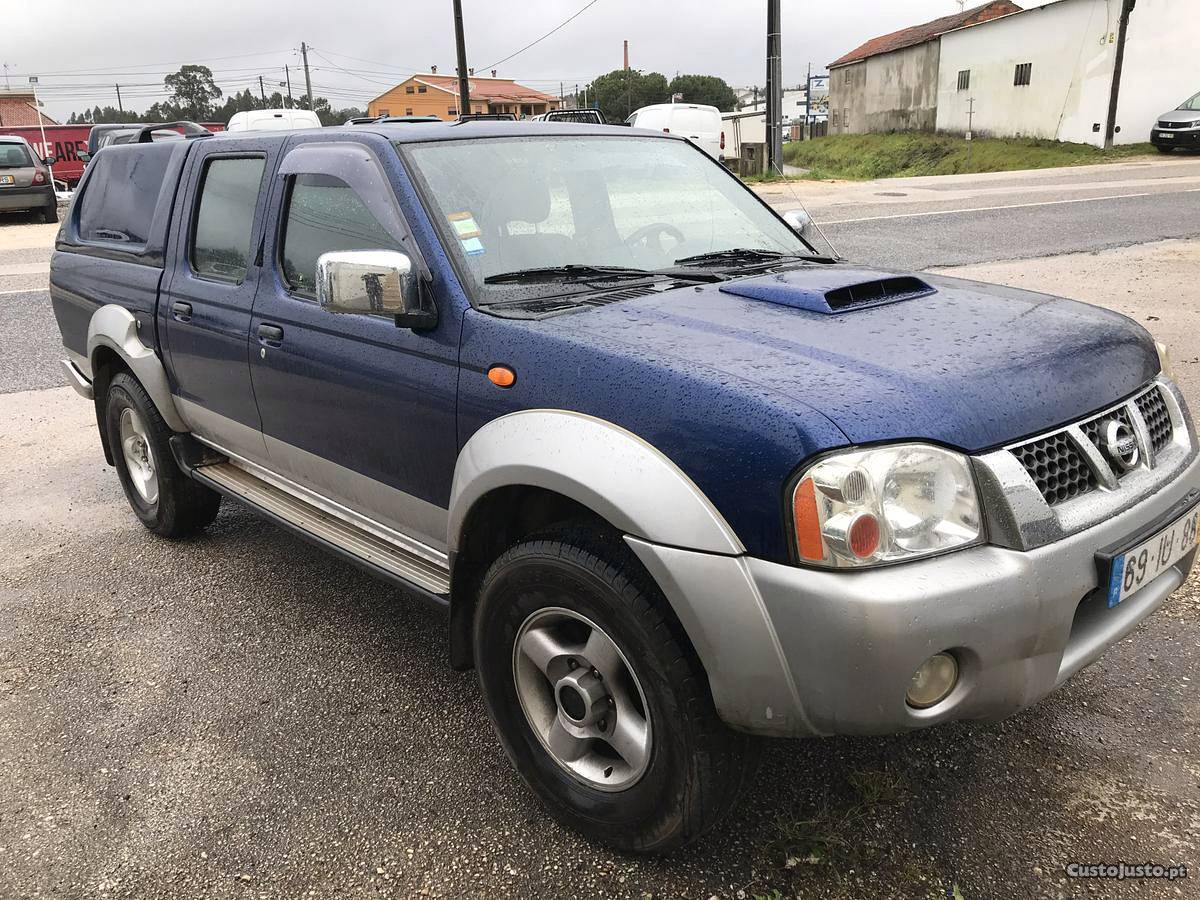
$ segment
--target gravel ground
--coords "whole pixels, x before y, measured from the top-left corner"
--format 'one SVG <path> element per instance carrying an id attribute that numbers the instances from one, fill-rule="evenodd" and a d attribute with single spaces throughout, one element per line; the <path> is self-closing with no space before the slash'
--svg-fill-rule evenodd
<path id="1" fill-rule="evenodd" d="M 1132 635 L 1045 702 L 1000 724 L 959 724 L 892 738 L 772 742 L 745 802 L 723 828 L 698 845 L 661 861 L 623 857 L 592 845 L 550 821 L 511 770 L 487 724 L 473 675 L 448 670 L 446 622 L 414 601 L 229 504 L 206 534 L 178 544 L 156 539 L 137 525 L 100 453 L 90 406 L 66 388 L 16 390 L 0 369 L 0 740 L 0 896 L 138 897 L 473 896 L 751 897 L 756 895 L 944 897 L 956 887 L 964 897 L 1194 896 L 1200 825 L 1200 709 L 1194 684 L 1200 655 L 1200 585 L 1195 577 Z M 1185 387 L 1193 397 L 1200 386 L 1195 244 L 1164 244 L 964 272 L 1054 289 L 1068 283 L 1133 314 L 1175 345 Z M 1063 872 L 1069 862 L 1190 864 L 1193 877 L 1181 882 L 1069 882 Z M 0 298 L 0 326 L 42 330 L 22 294 Z M 1140 279 L 1131 295 L 1112 290 L 1127 274 Z"/>

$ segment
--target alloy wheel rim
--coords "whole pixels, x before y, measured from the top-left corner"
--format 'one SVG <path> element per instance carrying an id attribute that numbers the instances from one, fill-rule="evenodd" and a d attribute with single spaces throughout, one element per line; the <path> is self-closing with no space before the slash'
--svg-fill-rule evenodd
<path id="1" fill-rule="evenodd" d="M 119 433 L 122 452 L 131 483 L 142 500 L 148 504 L 154 504 L 159 496 L 156 462 L 150 443 L 148 431 L 140 415 L 133 408 L 127 407 L 122 410 L 119 425 Z"/>
<path id="2" fill-rule="evenodd" d="M 532 613 L 519 628 L 514 645 L 513 672 L 517 695 L 529 725 L 551 758 L 579 782 L 602 791 L 622 791 L 634 785 L 647 770 L 652 750 L 652 732 L 648 705 L 633 668 L 615 642 L 591 620 L 566 608 L 548 607 Z"/>

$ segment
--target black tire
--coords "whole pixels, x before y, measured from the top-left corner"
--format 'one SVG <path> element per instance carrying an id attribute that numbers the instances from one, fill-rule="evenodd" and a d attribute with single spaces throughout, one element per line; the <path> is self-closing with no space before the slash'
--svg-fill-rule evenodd
<path id="1" fill-rule="evenodd" d="M 1171 154 L 1175 148 L 1161 145 L 1156 145 L 1159 152 L 1163 154 Z"/>
<path id="2" fill-rule="evenodd" d="M 688 640 L 655 586 L 620 537 L 577 531 L 539 537 L 510 548 L 493 563 L 482 582 L 474 629 L 475 661 L 492 724 L 519 773 L 557 819 L 592 839 L 625 852 L 663 853 L 695 840 L 714 826 L 734 805 L 757 766 L 758 741 L 728 728 L 717 716 L 705 676 Z M 551 757 L 522 710 L 514 673 L 514 645 L 522 625 L 531 614 L 549 607 L 564 608 L 584 616 L 604 630 L 624 655 L 640 684 L 651 723 L 651 749 L 644 773 L 627 788 L 614 792 L 596 789 L 572 775 Z"/>
<path id="3" fill-rule="evenodd" d="M 182 537 L 206 526 L 214 520 L 220 508 L 220 495 L 189 477 L 177 466 L 168 442 L 172 433 L 143 387 L 130 373 L 121 372 L 112 377 L 105 400 L 105 427 L 121 484 L 132 509 L 146 528 L 162 537 L 173 538 Z M 122 443 L 121 420 L 126 409 L 134 411 L 144 425 L 147 446 L 156 479 L 157 496 L 149 501 L 136 489 Z"/>
<path id="4" fill-rule="evenodd" d="M 43 208 L 42 217 L 43 223 L 50 224 L 59 222 L 57 202 L 49 204 Z"/>

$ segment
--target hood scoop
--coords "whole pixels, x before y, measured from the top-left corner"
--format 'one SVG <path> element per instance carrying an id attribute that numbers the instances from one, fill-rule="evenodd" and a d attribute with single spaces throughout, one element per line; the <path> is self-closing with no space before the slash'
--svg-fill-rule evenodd
<path id="1" fill-rule="evenodd" d="M 728 294 L 827 315 L 847 312 L 936 294 L 936 289 L 917 277 L 862 268 L 829 266 L 818 268 L 801 268 L 768 275 L 737 280 L 720 286 L 720 290 Z"/>

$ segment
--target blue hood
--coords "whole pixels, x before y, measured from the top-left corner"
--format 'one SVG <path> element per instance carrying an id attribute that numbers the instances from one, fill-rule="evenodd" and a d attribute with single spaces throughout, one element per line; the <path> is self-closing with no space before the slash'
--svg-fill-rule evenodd
<path id="1" fill-rule="evenodd" d="M 641 356 L 705 365 L 733 379 L 750 383 L 825 414 L 853 443 L 924 438 L 970 451 L 987 449 L 1050 428 L 1120 400 L 1150 380 L 1159 370 L 1154 344 L 1142 327 L 1124 316 L 1081 303 L 1020 290 L 931 275 L 911 276 L 839 265 L 807 267 L 783 273 L 665 292 L 554 319 L 553 325 L 629 344 Z M 872 282 L 892 285 L 894 291 L 832 308 L 826 297 L 845 298 Z"/>

